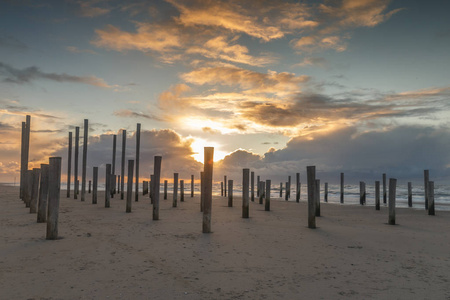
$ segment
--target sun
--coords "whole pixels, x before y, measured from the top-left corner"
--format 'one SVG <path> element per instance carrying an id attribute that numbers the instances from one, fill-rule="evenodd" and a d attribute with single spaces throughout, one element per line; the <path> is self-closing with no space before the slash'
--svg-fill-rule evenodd
<path id="1" fill-rule="evenodd" d="M 191 147 L 193 152 L 192 156 L 195 160 L 199 162 L 204 163 L 204 147 L 214 147 L 214 161 L 216 162 L 224 158 L 228 153 L 224 151 L 220 150 L 221 145 L 219 143 L 211 141 L 196 137 L 191 137 L 193 140 L 192 144 L 191 142 Z"/>

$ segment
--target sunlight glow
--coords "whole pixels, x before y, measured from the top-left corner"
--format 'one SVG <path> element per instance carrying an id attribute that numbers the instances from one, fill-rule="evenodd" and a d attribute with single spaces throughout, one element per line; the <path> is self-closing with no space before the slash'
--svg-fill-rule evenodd
<path id="1" fill-rule="evenodd" d="M 192 157 L 199 162 L 203 163 L 204 161 L 204 147 L 214 147 L 214 160 L 215 162 L 220 160 L 224 158 L 228 153 L 220 150 L 220 144 L 200 138 L 195 137 L 189 137 L 193 139 L 191 146 L 191 147 L 194 153 Z"/>

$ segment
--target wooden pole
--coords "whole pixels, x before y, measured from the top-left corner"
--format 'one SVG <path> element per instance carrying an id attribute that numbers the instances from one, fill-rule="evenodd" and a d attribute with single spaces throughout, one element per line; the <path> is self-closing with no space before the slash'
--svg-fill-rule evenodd
<path id="1" fill-rule="evenodd" d="M 111 164 L 106 164 L 105 184 L 105 208 L 109 208 L 110 206 L 110 196 L 111 196 L 109 192 L 110 188 L 111 180 L 110 181 L 111 171 Z"/>
<path id="2" fill-rule="evenodd" d="M 224 179 L 224 197 L 227 197 L 227 177 L 225 174 Z"/>
<path id="3" fill-rule="evenodd" d="M 287 190 L 288 198 L 292 197 L 291 196 L 291 176 L 288 176 L 288 188 Z M 288 200 L 287 198 L 286 201 Z"/>
<path id="4" fill-rule="evenodd" d="M 98 167 L 93 167 L 93 187 L 92 200 L 92 204 L 97 204 L 97 197 L 98 179 Z"/>
<path id="5" fill-rule="evenodd" d="M 320 203 L 320 181 L 321 180 L 317 179 L 315 181 L 315 215 L 316 217 L 320 217 L 321 216 Z"/>
<path id="6" fill-rule="evenodd" d="M 117 178 L 117 194 L 119 194 L 120 193 L 120 189 L 121 175 L 118 175 Z"/>
<path id="7" fill-rule="evenodd" d="M 395 207 L 396 203 L 396 184 L 397 180 L 393 178 L 390 178 L 389 181 L 389 217 L 388 221 L 389 225 L 395 225 L 396 223 Z"/>
<path id="8" fill-rule="evenodd" d="M 37 205 L 39 194 L 39 185 L 40 169 L 38 168 L 33 168 L 32 173 L 32 188 L 30 206 L 30 213 L 37 213 Z"/>
<path id="9" fill-rule="evenodd" d="M 344 202 L 344 173 L 340 173 L 340 203 L 343 204 Z"/>
<path id="10" fill-rule="evenodd" d="M 61 157 L 50 157 L 49 162 L 49 173 L 48 180 L 49 178 L 48 199 L 48 213 L 47 222 L 46 239 L 50 240 L 54 240 L 58 238 L 58 225 L 59 211 L 60 193 L 61 171 Z"/>
<path id="11" fill-rule="evenodd" d="M 324 202 L 328 202 L 328 183 L 326 182 L 324 186 Z"/>
<path id="12" fill-rule="evenodd" d="M 249 176 L 250 171 L 248 168 L 244 168 L 243 171 L 242 193 L 242 218 L 249 218 Z M 253 176 L 253 181 L 254 179 L 254 174 Z M 253 183 L 252 185 L 252 190 L 253 188 Z M 254 198 L 254 193 L 253 196 Z"/>
<path id="13" fill-rule="evenodd" d="M 143 195 L 147 195 L 148 193 L 148 181 L 143 181 Z"/>
<path id="14" fill-rule="evenodd" d="M 122 147 L 121 166 L 121 183 L 120 188 L 121 198 L 123 201 L 124 197 L 124 186 L 125 168 L 125 164 L 126 146 L 126 130 L 122 130 Z"/>
<path id="15" fill-rule="evenodd" d="M 150 176 L 149 193 L 149 197 L 151 201 L 151 204 L 153 204 L 153 193 L 155 189 L 153 185 L 154 183 L 154 174 L 151 174 Z"/>
<path id="16" fill-rule="evenodd" d="M 315 180 L 316 182 L 315 175 L 315 166 L 307 166 L 307 179 L 308 201 L 308 228 L 314 229 L 316 227 L 315 216 L 316 218 L 315 211 Z"/>
<path id="17" fill-rule="evenodd" d="M 115 184 L 116 181 L 115 180 L 116 176 L 111 173 L 110 180 L 110 184 L 109 191 L 108 191 L 110 194 L 111 199 L 114 198 L 114 194 Z"/>
<path id="18" fill-rule="evenodd" d="M 88 184 L 89 182 L 88 187 L 88 192 L 90 195 L 91 191 L 91 185 L 92 183 L 90 179 L 89 181 Z"/>
<path id="19" fill-rule="evenodd" d="M 23 197 L 24 203 L 25 201 L 26 208 L 29 208 L 30 206 L 32 194 L 32 183 L 33 177 L 32 170 L 27 170 L 24 175 L 24 184 L 23 188 L 24 188 Z"/>
<path id="20" fill-rule="evenodd" d="M 200 212 L 203 212 L 204 202 L 205 193 L 204 188 L 204 172 L 200 172 L 201 184 L 200 191 L 201 189 L 200 206 Z"/>
<path id="21" fill-rule="evenodd" d="M 270 211 L 270 200 L 271 184 L 271 180 L 266 180 L 265 187 L 265 211 Z"/>
<path id="22" fill-rule="evenodd" d="M 38 205 L 37 222 L 40 223 L 45 223 L 47 218 L 47 212 L 48 192 L 49 168 L 49 164 L 41 164 L 41 175 L 39 191 L 39 201 Z"/>
<path id="23" fill-rule="evenodd" d="M 164 180 L 164 200 L 168 199 L 167 198 L 168 181 L 166 180 Z"/>
<path id="24" fill-rule="evenodd" d="M 257 191 L 256 196 L 259 197 L 260 193 L 260 183 L 259 185 L 260 180 L 260 176 L 257 176 L 256 187 L 257 187 Z"/>
<path id="25" fill-rule="evenodd" d="M 360 182 L 360 205 L 364 205 L 366 201 L 366 194 L 365 183 L 361 181 Z"/>
<path id="26" fill-rule="evenodd" d="M 69 132 L 68 141 L 68 159 L 67 180 L 67 198 L 70 198 L 71 186 L 71 170 L 72 152 L 72 132 Z M 48 173 L 48 170 L 47 171 Z"/>
<path id="27" fill-rule="evenodd" d="M 173 190 L 173 207 L 177 207 L 178 190 L 178 173 L 174 173 Z"/>
<path id="28" fill-rule="evenodd" d="M 260 181 L 260 189 L 259 204 L 263 204 L 264 199 L 265 195 L 265 183 L 264 181 Z"/>
<path id="29" fill-rule="evenodd" d="M 26 122 L 22 122 L 21 141 L 21 156 L 20 175 L 20 184 L 19 193 L 20 199 L 24 200 L 23 199 L 24 189 L 25 176 L 24 175 L 26 170 L 25 167 L 25 158 L 24 160 L 25 153 L 25 149 L 26 129 Z"/>
<path id="30" fill-rule="evenodd" d="M 221 185 L 221 195 L 223 198 L 224 194 L 224 183 L 222 180 Z"/>
<path id="31" fill-rule="evenodd" d="M 128 160 L 128 169 L 127 188 L 126 208 L 126 212 L 129 213 L 131 212 L 132 200 L 133 181 L 134 165 L 134 161 L 132 160 Z"/>
<path id="32" fill-rule="evenodd" d="M 204 193 L 205 191 L 204 199 L 203 212 L 202 233 L 211 233 L 211 218 L 212 196 L 213 169 L 214 147 L 205 147 L 204 150 Z"/>
<path id="33" fill-rule="evenodd" d="M 425 205 L 425 209 L 428 210 L 429 203 L 428 194 L 429 196 L 428 192 L 429 174 L 429 170 L 424 170 L 424 191 Z"/>
<path id="34" fill-rule="evenodd" d="M 380 181 L 375 181 L 375 208 L 376 210 L 380 210 Z"/>
<path id="35" fill-rule="evenodd" d="M 191 198 L 194 197 L 194 176 L 192 173 L 191 178 Z"/>
<path id="36" fill-rule="evenodd" d="M 180 202 L 184 202 L 184 180 L 180 180 Z"/>
<path id="37" fill-rule="evenodd" d="M 279 194 L 280 198 L 282 198 L 283 192 L 283 185 L 281 181 L 280 183 L 280 193 Z"/>
<path id="38" fill-rule="evenodd" d="M 383 204 L 386 204 L 387 200 L 387 188 L 386 177 L 386 173 L 384 173 L 382 174 L 383 190 Z"/>
<path id="39" fill-rule="evenodd" d="M 78 127 L 75 127 L 75 149 L 74 158 L 74 199 L 78 199 L 79 184 L 78 177 L 78 168 L 79 162 L 78 164 L 79 152 L 79 131 L 80 127 L 76 126 Z"/>
<path id="40" fill-rule="evenodd" d="M 160 188 L 161 167 L 162 161 L 162 156 L 155 156 L 154 158 L 153 187 L 152 185 L 153 195 L 153 220 L 159 220 Z M 164 186 L 165 196 L 167 193 L 167 181 L 166 180 Z"/>
<path id="41" fill-rule="evenodd" d="M 135 200 L 137 203 L 139 196 L 139 173 L 140 153 L 140 142 L 141 124 L 139 123 L 137 123 L 136 138 L 136 162 L 135 169 L 136 167 L 135 191 Z"/>
<path id="42" fill-rule="evenodd" d="M 408 182 L 408 207 L 412 207 L 412 183 L 410 182 Z"/>
<path id="43" fill-rule="evenodd" d="M 300 199 L 300 173 L 296 173 L 296 202 L 299 203 Z"/>
<path id="44" fill-rule="evenodd" d="M 82 168 L 82 184 L 81 197 L 81 201 L 85 201 L 86 185 L 86 174 L 87 156 L 88 136 L 88 119 L 84 119 L 84 128 L 83 145 L 83 149 Z"/>
<path id="45" fill-rule="evenodd" d="M 31 121 L 31 117 L 30 115 L 26 115 L 26 121 L 24 124 L 22 121 L 22 142 L 21 163 L 21 175 L 23 180 L 27 180 L 25 178 L 25 174 L 28 170 L 29 151 L 30 143 L 30 135 Z M 24 190 L 24 186 L 22 183 L 22 195 L 23 197 Z"/>
<path id="46" fill-rule="evenodd" d="M 113 145 L 112 162 L 112 172 L 111 172 L 113 176 L 113 188 L 112 186 L 113 194 L 117 193 L 116 192 L 116 175 L 115 171 L 116 155 L 117 135 L 114 134 L 113 137 Z"/>
<path id="47" fill-rule="evenodd" d="M 233 180 L 228 180 L 228 207 L 233 207 Z"/>
<path id="48" fill-rule="evenodd" d="M 250 184 L 251 190 L 251 201 L 254 202 L 255 194 L 254 185 L 255 175 L 253 171 L 251 173 L 251 180 Z"/>
<path id="49" fill-rule="evenodd" d="M 428 196 L 428 215 L 435 215 L 435 209 L 434 190 L 434 183 L 433 181 L 429 181 L 428 184 L 428 190 L 427 188 Z"/>

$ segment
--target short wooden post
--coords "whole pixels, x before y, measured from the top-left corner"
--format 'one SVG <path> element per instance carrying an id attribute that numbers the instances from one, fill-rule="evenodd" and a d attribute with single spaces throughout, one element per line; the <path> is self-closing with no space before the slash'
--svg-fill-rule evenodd
<path id="1" fill-rule="evenodd" d="M 84 127 L 83 144 L 83 148 L 82 167 L 82 180 L 81 185 L 82 183 L 81 196 L 81 201 L 85 201 L 86 187 L 86 178 L 87 156 L 88 136 L 88 119 L 84 119 Z"/>
<path id="2" fill-rule="evenodd" d="M 39 187 L 40 169 L 38 168 L 33 168 L 32 173 L 32 189 L 31 194 L 30 209 L 30 213 L 37 213 L 37 205 L 39 194 Z"/>
<path id="3" fill-rule="evenodd" d="M 40 223 L 45 223 L 47 218 L 47 208 L 48 196 L 49 164 L 41 164 L 41 168 L 40 169 L 41 171 L 39 193 L 39 201 L 38 205 L 37 222 Z"/>
<path id="4" fill-rule="evenodd" d="M 228 180 L 228 207 L 233 207 L 233 180 Z"/>
<path id="5" fill-rule="evenodd" d="M 317 179 L 315 181 L 315 215 L 316 217 L 320 217 L 321 216 L 320 203 L 320 181 L 321 180 Z"/>
<path id="6" fill-rule="evenodd" d="M 111 164 L 106 164 L 105 185 L 105 208 L 109 208 L 110 206 L 110 199 L 111 195 L 109 191 L 110 191 L 110 187 L 111 181 L 110 179 L 111 175 Z"/>
<path id="7" fill-rule="evenodd" d="M 118 175 L 117 178 L 117 193 L 118 195 L 121 191 L 120 190 L 121 176 L 122 175 Z"/>
<path id="8" fill-rule="evenodd" d="M 48 200 L 48 213 L 47 222 L 46 239 L 50 240 L 54 240 L 58 238 L 58 221 L 59 211 L 60 193 L 61 171 L 61 157 L 50 157 L 49 162 L 49 177 Z"/>
<path id="9" fill-rule="evenodd" d="M 205 193 L 204 197 L 203 214 L 203 221 L 202 223 L 203 233 L 211 233 L 211 218 L 212 196 L 213 169 L 214 147 L 205 147 L 204 150 L 204 191 Z"/>
<path id="10" fill-rule="evenodd" d="M 428 210 L 429 206 L 428 192 L 429 174 L 429 170 L 424 170 L 424 191 L 425 205 L 425 209 Z"/>
<path id="11" fill-rule="evenodd" d="M 340 173 L 340 203 L 343 204 L 344 202 L 344 173 Z"/>
<path id="12" fill-rule="evenodd" d="M 151 204 L 153 204 L 153 195 L 155 188 L 153 185 L 154 183 L 154 174 L 152 174 L 150 175 L 149 192 L 149 197 L 151 201 Z"/>
<path id="13" fill-rule="evenodd" d="M 221 195 L 223 198 L 224 192 L 224 183 L 222 180 L 221 185 Z"/>
<path id="14" fill-rule="evenodd" d="M 225 174 L 224 179 L 224 197 L 227 197 L 227 177 Z"/>
<path id="15" fill-rule="evenodd" d="M 300 199 L 300 173 L 296 173 L 296 202 L 299 203 Z"/>
<path id="16" fill-rule="evenodd" d="M 260 181 L 259 183 L 260 187 L 260 193 L 259 200 L 259 204 L 263 204 L 264 199 L 265 195 L 265 183 L 264 181 Z"/>
<path id="17" fill-rule="evenodd" d="M 92 204 L 97 204 L 97 198 L 98 180 L 98 167 L 93 167 L 93 185 L 92 200 Z"/>
<path id="18" fill-rule="evenodd" d="M 382 174 L 383 190 L 383 204 L 386 204 L 387 200 L 387 188 L 386 177 L 386 173 L 384 173 Z"/>
<path id="19" fill-rule="evenodd" d="M 292 197 L 291 196 L 291 177 L 289 174 L 288 179 L 288 198 Z"/>
<path id="20" fill-rule="evenodd" d="M 376 210 L 380 210 L 380 181 L 375 181 L 375 208 Z"/>
<path id="21" fill-rule="evenodd" d="M 328 184 L 327 181 L 324 185 L 324 202 L 328 202 Z"/>
<path id="22" fill-rule="evenodd" d="M 308 228 L 314 229 L 316 226 L 315 217 L 316 219 L 315 210 L 315 181 L 316 183 L 315 174 L 315 166 L 307 166 L 307 179 L 308 201 Z"/>
<path id="23" fill-rule="evenodd" d="M 283 192 L 283 186 L 282 182 L 280 182 L 279 195 L 280 198 L 282 198 Z"/>
<path id="24" fill-rule="evenodd" d="M 204 172 L 200 172 L 201 185 L 200 188 L 201 192 L 200 195 L 201 193 L 200 202 L 200 212 L 203 212 L 204 200 L 205 193 L 204 188 Z"/>
<path id="25" fill-rule="evenodd" d="M 68 156 L 67 178 L 67 198 L 70 198 L 71 184 L 71 169 L 72 151 L 72 132 L 69 132 L 68 143 Z M 47 172 L 48 174 L 48 169 Z"/>
<path id="26" fill-rule="evenodd" d="M 410 182 L 408 182 L 408 207 L 412 207 L 412 183 Z"/>
<path id="27" fill-rule="evenodd" d="M 27 208 L 31 207 L 30 206 L 32 195 L 33 174 L 33 171 L 31 170 L 26 170 L 24 176 L 24 181 L 23 190 L 24 188 L 23 195 L 23 199 Z"/>
<path id="28" fill-rule="evenodd" d="M 184 202 L 184 180 L 180 180 L 180 202 Z"/>
<path id="29" fill-rule="evenodd" d="M 149 181 L 143 181 L 143 195 L 147 195 L 149 192 Z"/>
<path id="30" fill-rule="evenodd" d="M 137 127 L 135 135 L 136 137 L 136 154 L 135 173 L 135 201 L 137 202 L 139 199 L 139 174 L 140 154 L 140 142 L 141 124 L 139 123 L 137 123 Z"/>
<path id="31" fill-rule="evenodd" d="M 162 156 L 155 156 L 154 159 L 154 168 L 153 181 L 154 181 L 152 189 L 153 191 L 153 220 L 159 220 L 160 188 L 161 167 L 162 161 Z M 165 181 L 165 193 L 167 193 L 167 181 Z"/>
<path id="32" fill-rule="evenodd" d="M 167 180 L 164 180 L 164 200 L 167 200 L 167 196 L 168 182 Z"/>
<path id="33" fill-rule="evenodd" d="M 428 215 L 435 215 L 435 209 L 434 190 L 434 183 L 433 181 L 429 181 L 428 184 L 428 190 L 427 188 L 428 196 Z"/>
<path id="34" fill-rule="evenodd" d="M 178 191 L 178 173 L 174 173 L 173 190 L 173 207 L 177 207 Z"/>
<path id="35" fill-rule="evenodd" d="M 126 212 L 129 213 L 131 212 L 132 198 L 133 182 L 134 164 L 134 160 L 128 160 L 128 169 L 127 188 L 126 208 Z"/>
<path id="36" fill-rule="evenodd" d="M 365 182 L 360 181 L 360 205 L 364 205 L 366 201 L 366 193 Z"/>
<path id="37" fill-rule="evenodd" d="M 92 183 L 90 179 L 89 181 L 88 187 L 88 191 L 89 195 L 91 192 L 91 185 Z"/>
<path id="38" fill-rule="evenodd" d="M 260 181 L 260 176 L 257 176 L 256 187 L 257 187 L 257 191 L 256 196 L 259 197 L 260 193 L 260 183 L 259 185 Z"/>
<path id="39" fill-rule="evenodd" d="M 114 198 L 115 181 L 116 177 L 113 173 L 111 173 L 110 178 L 110 188 L 108 192 L 110 193 L 111 200 L 113 198 Z"/>
<path id="40" fill-rule="evenodd" d="M 244 168 L 243 171 L 242 193 L 242 218 L 249 218 L 249 175 L 250 171 L 248 168 Z M 252 183 L 252 187 L 253 189 L 253 185 Z"/>
<path id="41" fill-rule="evenodd" d="M 250 185 L 250 193 L 251 201 L 254 202 L 255 194 L 254 185 L 255 175 L 253 171 L 251 172 Z"/>
<path id="42" fill-rule="evenodd" d="M 74 165 L 74 199 L 78 199 L 79 184 L 78 177 L 78 168 L 79 162 L 78 164 L 79 152 L 79 131 L 80 127 L 76 126 L 78 127 L 75 127 L 75 138 Z"/>
<path id="43" fill-rule="evenodd" d="M 120 188 L 121 198 L 123 201 L 124 197 L 124 188 L 125 168 L 125 164 L 126 146 L 126 130 L 122 130 L 122 143 L 121 170 L 121 179 Z"/>
<path id="44" fill-rule="evenodd" d="M 389 225 L 395 225 L 396 223 L 395 207 L 396 203 L 396 185 L 397 179 L 391 178 L 390 177 L 389 184 L 389 217 L 388 221 Z"/>
<path id="45" fill-rule="evenodd" d="M 191 198 L 194 197 L 194 176 L 192 173 L 191 178 Z"/>
<path id="46" fill-rule="evenodd" d="M 265 187 L 265 211 L 270 211 L 270 200 L 271 184 L 271 180 L 266 180 Z"/>

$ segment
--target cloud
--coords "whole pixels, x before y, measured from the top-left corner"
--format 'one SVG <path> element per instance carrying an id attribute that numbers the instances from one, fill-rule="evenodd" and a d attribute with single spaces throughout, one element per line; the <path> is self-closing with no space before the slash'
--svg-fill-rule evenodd
<path id="1" fill-rule="evenodd" d="M 13 36 L 7 35 L 0 35 L 0 47 L 9 48 L 16 50 L 28 50 L 28 46 Z"/>
<path id="2" fill-rule="evenodd" d="M 305 57 L 302 62 L 294 66 L 299 66 L 303 67 L 308 66 L 315 66 L 323 68 L 328 68 L 328 64 L 329 64 L 328 60 L 322 57 Z"/>
<path id="3" fill-rule="evenodd" d="M 96 6 L 103 3 L 107 3 L 107 1 L 101 0 L 81 0 L 83 1 L 79 1 L 75 2 L 79 5 L 79 15 L 83 17 L 87 17 L 91 18 L 100 16 L 105 15 L 111 12 L 111 8 Z"/>
<path id="4" fill-rule="evenodd" d="M 111 88 L 103 79 L 93 76 L 78 76 L 70 75 L 63 73 L 62 74 L 42 72 L 38 67 L 34 66 L 22 69 L 17 69 L 7 64 L 0 62 L 0 76 L 4 77 L 3 81 L 6 82 L 18 84 L 25 84 L 30 82 L 36 80 L 44 79 L 57 82 L 63 82 L 80 83 L 105 88 Z"/>
<path id="5" fill-rule="evenodd" d="M 70 52 L 78 54 L 80 53 L 97 54 L 95 51 L 88 49 L 80 49 L 74 46 L 67 46 L 66 49 L 67 50 Z"/>
<path id="6" fill-rule="evenodd" d="M 149 119 L 154 120 L 161 121 L 161 119 L 160 118 L 156 116 L 151 114 L 147 114 L 140 112 L 135 112 L 131 110 L 123 109 L 122 109 L 114 112 L 114 115 L 117 116 L 122 117 L 141 118 Z"/>

